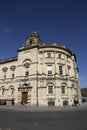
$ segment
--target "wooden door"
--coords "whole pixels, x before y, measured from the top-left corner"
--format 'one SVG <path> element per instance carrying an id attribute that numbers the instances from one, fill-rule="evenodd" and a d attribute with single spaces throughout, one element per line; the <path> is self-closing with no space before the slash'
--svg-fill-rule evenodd
<path id="1" fill-rule="evenodd" d="M 22 92 L 22 99 L 21 103 L 24 104 L 28 103 L 27 102 L 28 94 L 28 92 Z"/>

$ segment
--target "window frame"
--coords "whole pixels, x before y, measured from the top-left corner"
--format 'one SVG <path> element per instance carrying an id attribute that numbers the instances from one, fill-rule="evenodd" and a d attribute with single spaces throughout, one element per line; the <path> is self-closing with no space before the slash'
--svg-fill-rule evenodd
<path id="1" fill-rule="evenodd" d="M 51 58 L 51 52 L 48 52 L 47 55 L 48 58 Z"/>
<path id="2" fill-rule="evenodd" d="M 29 71 L 27 69 L 25 72 L 25 76 L 29 76 Z"/>
<path id="3" fill-rule="evenodd" d="M 2 89 L 2 93 L 1 91 L 2 95 L 3 97 L 5 93 L 5 88 L 3 86 Z"/>
<path id="4" fill-rule="evenodd" d="M 63 65 L 59 65 L 59 75 L 63 75 Z"/>
<path id="5" fill-rule="evenodd" d="M 66 87 L 64 86 L 61 87 L 62 94 L 66 94 Z"/>
<path id="6" fill-rule="evenodd" d="M 47 73 L 48 75 L 52 75 L 52 65 L 48 65 L 47 68 Z"/>
<path id="7" fill-rule="evenodd" d="M 13 74 L 12 72 L 12 78 L 16 77 L 15 76 L 14 72 Z"/>
<path id="8" fill-rule="evenodd" d="M 54 91 L 53 85 L 49 85 L 48 88 L 48 94 L 51 95 L 55 92 Z"/>
<path id="9" fill-rule="evenodd" d="M 61 59 L 62 59 L 62 54 L 60 53 L 58 53 L 58 58 Z"/>

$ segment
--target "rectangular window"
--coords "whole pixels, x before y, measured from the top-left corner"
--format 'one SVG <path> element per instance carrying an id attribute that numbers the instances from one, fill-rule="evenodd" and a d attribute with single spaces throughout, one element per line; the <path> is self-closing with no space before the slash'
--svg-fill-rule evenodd
<path id="1" fill-rule="evenodd" d="M 58 56 L 58 57 L 60 60 L 62 56 L 63 55 L 59 53 Z"/>
<path id="2" fill-rule="evenodd" d="M 62 75 L 63 75 L 63 66 L 59 66 L 59 74 Z"/>
<path id="3" fill-rule="evenodd" d="M 51 58 L 51 53 L 47 53 L 48 58 Z"/>
<path id="4" fill-rule="evenodd" d="M 14 74 L 12 74 L 12 78 L 14 78 Z"/>
<path id="5" fill-rule="evenodd" d="M 53 94 L 53 86 L 48 86 L 48 94 Z"/>
<path id="6" fill-rule="evenodd" d="M 29 76 L 29 71 L 26 71 L 25 74 L 25 76 Z"/>
<path id="7" fill-rule="evenodd" d="M 70 75 L 70 66 L 67 67 L 68 75 Z"/>
<path id="8" fill-rule="evenodd" d="M 2 87 L 2 95 L 4 95 L 5 91 L 4 87 L 3 89 Z"/>
<path id="9" fill-rule="evenodd" d="M 51 75 L 52 73 L 52 66 L 47 66 L 48 75 Z"/>
<path id="10" fill-rule="evenodd" d="M 65 94 L 65 86 L 62 86 L 62 94 Z"/>
<path id="11" fill-rule="evenodd" d="M 13 95 L 14 91 L 12 87 L 11 90 L 11 95 Z"/>

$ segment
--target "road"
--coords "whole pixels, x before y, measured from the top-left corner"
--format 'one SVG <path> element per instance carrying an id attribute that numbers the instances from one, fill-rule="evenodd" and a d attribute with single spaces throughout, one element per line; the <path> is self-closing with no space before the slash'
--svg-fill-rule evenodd
<path id="1" fill-rule="evenodd" d="M 14 109 L 4 109 L 4 105 L 2 108 L 0 105 L 0 130 L 87 130 L 87 107 L 76 108 L 68 109 L 67 108 L 63 109 L 55 110 L 57 109 L 51 110 L 53 109 L 46 111 L 48 110 L 36 111 L 27 111 L 23 109 L 18 110 Z"/>

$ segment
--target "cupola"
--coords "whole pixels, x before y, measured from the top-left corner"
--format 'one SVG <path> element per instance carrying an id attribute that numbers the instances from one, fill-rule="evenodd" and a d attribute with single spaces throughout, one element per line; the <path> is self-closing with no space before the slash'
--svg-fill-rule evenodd
<path id="1" fill-rule="evenodd" d="M 26 46 L 27 46 L 40 45 L 41 43 L 40 37 L 36 32 L 32 32 L 28 37 L 26 40 L 25 45 Z"/>

